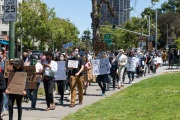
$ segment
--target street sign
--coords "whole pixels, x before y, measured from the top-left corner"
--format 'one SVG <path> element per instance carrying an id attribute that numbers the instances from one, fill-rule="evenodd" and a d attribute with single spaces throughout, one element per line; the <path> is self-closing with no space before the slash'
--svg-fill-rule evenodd
<path id="1" fill-rule="evenodd" d="M 7 21 L 16 21 L 17 19 L 17 0 L 4 0 L 4 19 L 2 20 Z"/>
<path id="2" fill-rule="evenodd" d="M 73 46 L 73 42 L 70 42 L 66 44 L 63 44 L 63 48 L 66 49 L 72 46 Z"/>
<path id="3" fill-rule="evenodd" d="M 104 34 L 104 40 L 109 46 L 112 42 L 112 34 Z"/>

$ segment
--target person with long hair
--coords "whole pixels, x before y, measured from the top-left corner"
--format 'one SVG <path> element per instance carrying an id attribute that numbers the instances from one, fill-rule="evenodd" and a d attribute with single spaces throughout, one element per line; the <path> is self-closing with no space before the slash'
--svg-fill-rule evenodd
<path id="1" fill-rule="evenodd" d="M 54 60 L 53 62 L 53 56 L 52 52 L 47 51 L 45 55 L 46 56 L 46 60 L 43 64 L 43 73 L 44 71 L 43 77 L 43 81 L 45 93 L 45 97 L 47 105 L 46 111 L 50 110 L 54 110 L 55 108 L 55 104 L 53 98 L 53 89 L 55 82 L 54 83 L 55 77 L 54 79 L 55 73 L 56 71 L 57 73 L 57 64 Z M 51 108 L 50 106 L 51 104 Z"/>
<path id="2" fill-rule="evenodd" d="M 136 57 L 135 57 L 133 52 L 131 51 L 130 50 L 128 57 L 128 61 L 127 70 L 129 81 L 129 83 L 133 84 L 134 82 L 134 75 L 136 71 L 136 67 L 138 66 L 138 62 Z"/>
<path id="3" fill-rule="evenodd" d="M 21 120 L 22 118 L 22 100 L 24 95 L 25 97 L 26 93 L 26 87 L 22 93 L 22 95 L 16 94 L 11 94 L 10 95 L 9 90 L 6 89 L 5 93 L 9 95 L 9 120 L 13 120 L 13 109 L 15 101 L 16 100 L 17 107 L 18 111 L 18 120 Z M 15 61 L 11 64 L 13 64 L 13 68 L 14 72 L 24 72 L 24 66 L 22 62 L 20 61 Z"/>

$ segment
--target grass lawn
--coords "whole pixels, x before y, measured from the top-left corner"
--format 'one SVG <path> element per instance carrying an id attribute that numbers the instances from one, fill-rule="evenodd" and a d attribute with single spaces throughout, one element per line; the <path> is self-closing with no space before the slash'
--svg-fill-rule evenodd
<path id="1" fill-rule="evenodd" d="M 111 96 L 97 102 L 80 110 L 75 113 L 68 116 L 63 119 L 66 120 L 180 120 L 180 73 L 174 73 L 168 74 L 169 73 L 154 77 L 144 80 L 125 89 L 116 93 Z"/>

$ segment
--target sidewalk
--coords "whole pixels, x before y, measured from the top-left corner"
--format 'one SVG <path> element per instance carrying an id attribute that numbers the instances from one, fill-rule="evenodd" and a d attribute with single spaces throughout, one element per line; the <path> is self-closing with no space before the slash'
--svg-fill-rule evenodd
<path id="1" fill-rule="evenodd" d="M 45 111 L 44 110 L 46 107 L 45 97 L 42 97 L 38 98 L 36 107 L 38 108 L 35 110 L 28 110 L 26 109 L 30 107 L 30 103 L 32 102 L 22 104 L 23 108 L 22 120 L 60 120 L 69 114 L 72 113 L 76 112 L 79 109 L 96 102 L 101 99 L 105 99 L 107 97 L 101 97 L 101 91 L 97 83 L 94 83 L 89 86 L 87 90 L 87 95 L 84 96 L 83 105 L 76 105 L 75 107 L 71 108 L 69 106 L 70 102 L 67 102 L 66 99 L 69 95 L 65 95 L 64 104 L 63 106 L 61 105 L 56 104 L 56 108 L 55 110 Z M 162 66 L 157 69 L 157 73 L 153 75 L 154 74 L 150 74 L 145 77 L 137 78 L 135 78 L 135 83 L 137 83 L 142 80 L 155 76 L 159 75 L 165 72 L 180 71 L 180 69 L 168 69 L 167 70 L 168 66 Z M 107 91 L 105 96 L 109 96 L 123 89 L 117 89 L 114 91 L 113 92 L 111 88 L 111 91 Z M 17 109 L 14 109 L 14 120 L 18 119 L 17 118 Z M 8 120 L 8 113 L 6 110 L 5 114 L 6 114 L 3 118 L 3 120 Z M 54 99 L 57 104 L 59 97 L 59 95 L 55 95 L 54 98 Z M 125 84 L 124 89 L 133 84 Z M 125 83 L 129 82 L 128 81 L 128 79 L 126 75 Z M 78 98 L 78 94 L 76 97 Z M 77 102 L 75 103 L 78 103 L 78 99 Z"/>

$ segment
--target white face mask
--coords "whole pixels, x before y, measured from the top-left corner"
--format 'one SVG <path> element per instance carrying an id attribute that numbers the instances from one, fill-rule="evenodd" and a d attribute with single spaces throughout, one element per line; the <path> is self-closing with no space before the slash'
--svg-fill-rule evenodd
<path id="1" fill-rule="evenodd" d="M 74 51 L 74 56 L 77 56 L 79 53 L 76 51 Z"/>
<path id="2" fill-rule="evenodd" d="M 62 57 L 60 57 L 60 60 L 63 61 L 65 59 Z"/>

